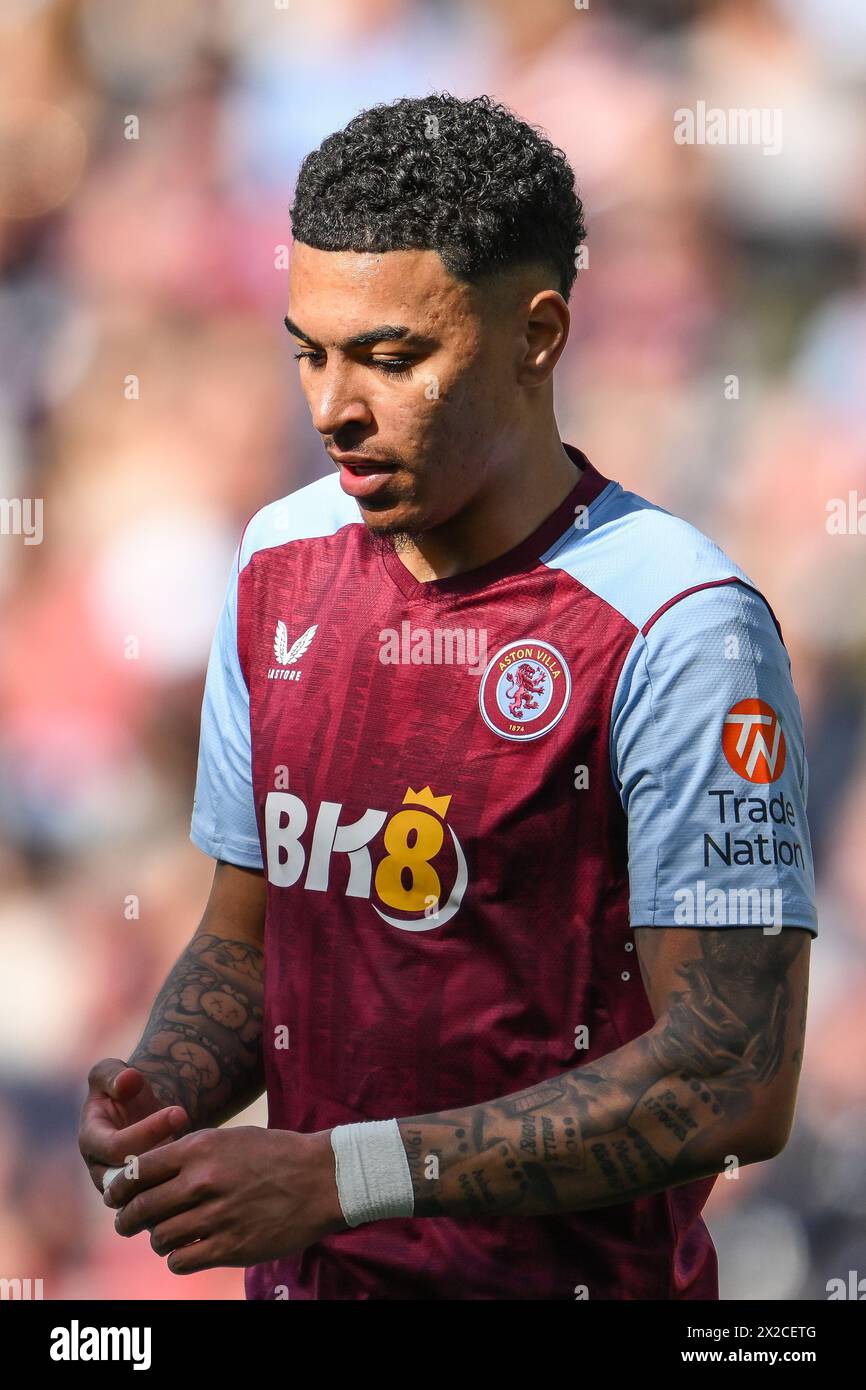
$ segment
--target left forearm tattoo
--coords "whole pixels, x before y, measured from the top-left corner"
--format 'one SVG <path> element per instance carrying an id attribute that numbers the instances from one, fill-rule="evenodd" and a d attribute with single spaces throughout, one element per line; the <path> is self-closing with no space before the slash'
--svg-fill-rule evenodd
<path id="1" fill-rule="evenodd" d="M 786 1060 L 799 1070 L 802 1041 L 801 1010 L 794 1009 L 786 973 L 808 934 L 788 929 L 772 939 L 750 931 L 701 933 L 699 954 L 679 965 L 683 985 L 652 1029 L 608 1055 L 519 1092 L 461 1109 L 397 1120 L 412 1175 L 416 1216 L 519 1214 L 543 1214 L 608 1206 L 721 1171 L 729 1152 L 750 1163 L 750 1129 L 757 1090 L 772 1081 Z"/>

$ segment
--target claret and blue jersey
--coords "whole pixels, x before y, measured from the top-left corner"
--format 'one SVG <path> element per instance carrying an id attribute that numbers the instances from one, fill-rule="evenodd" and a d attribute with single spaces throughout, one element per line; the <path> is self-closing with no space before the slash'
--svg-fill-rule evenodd
<path id="1" fill-rule="evenodd" d="M 309 1132 L 352 1121 L 428 1114 L 502 1096 L 605 1055 L 653 1025 L 631 935 L 633 926 L 721 928 L 801 926 L 817 935 L 801 717 L 783 638 L 768 604 L 747 576 L 701 532 L 602 476 L 577 448 L 566 446 L 580 473 L 570 494 L 528 538 L 492 562 L 448 579 L 417 582 L 396 554 L 378 549 L 334 473 L 262 508 L 248 523 L 238 547 L 208 666 L 191 836 L 212 857 L 263 869 L 267 883 L 265 1061 L 270 1126 Z M 713 1178 L 590 1211 L 543 1217 L 389 1220 L 326 1238 L 300 1255 L 247 1270 L 247 1296 L 256 1298 L 394 1298 L 574 1298 L 574 1287 L 587 1286 L 591 1298 L 717 1298 L 716 1256 L 701 1215 Z"/>

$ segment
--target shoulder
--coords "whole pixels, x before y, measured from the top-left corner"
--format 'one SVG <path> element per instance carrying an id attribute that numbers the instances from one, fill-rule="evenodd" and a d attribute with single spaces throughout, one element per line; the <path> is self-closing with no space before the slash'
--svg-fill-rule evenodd
<path id="1" fill-rule="evenodd" d="M 238 547 L 237 572 L 243 571 L 255 554 L 293 542 L 331 537 L 348 524 L 363 526 L 356 503 L 340 489 L 338 475 L 335 471 L 261 507 L 247 522 Z"/>
<path id="2" fill-rule="evenodd" d="M 626 619 L 644 637 L 664 614 L 699 592 L 709 594 L 697 607 L 729 609 L 731 601 L 740 602 L 745 590 L 772 615 L 769 605 L 752 579 L 716 542 L 690 523 L 611 481 L 574 525 L 543 558 L 550 567 L 564 570 Z M 724 592 L 734 587 L 736 596 Z"/>

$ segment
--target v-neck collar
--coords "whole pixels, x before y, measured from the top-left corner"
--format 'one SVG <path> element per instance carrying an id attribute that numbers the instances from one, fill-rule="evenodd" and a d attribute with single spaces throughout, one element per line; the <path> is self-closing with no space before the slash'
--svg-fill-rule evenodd
<path id="1" fill-rule="evenodd" d="M 533 567 L 540 557 L 574 522 L 576 506 L 588 506 L 612 481 L 598 472 L 583 453 L 574 446 L 564 443 L 563 447 L 576 466 L 583 469 L 574 486 L 554 510 L 529 535 L 505 552 L 479 566 L 447 578 L 419 581 L 413 576 L 393 549 L 380 554 L 385 570 L 404 596 L 410 599 L 426 599 L 434 603 L 438 599 L 480 590 L 510 573 Z"/>

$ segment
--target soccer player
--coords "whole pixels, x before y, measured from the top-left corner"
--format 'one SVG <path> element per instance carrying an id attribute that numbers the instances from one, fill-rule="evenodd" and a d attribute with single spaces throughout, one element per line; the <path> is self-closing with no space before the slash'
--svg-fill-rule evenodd
<path id="1" fill-rule="evenodd" d="M 218 862 L 202 922 L 166 981 L 133 1056 L 96 1064 L 82 1115 L 81 1149 L 124 1237 L 146 1230 L 175 1273 L 244 1264 L 249 1299 L 718 1299 L 717 1257 L 701 1213 L 717 1174 L 777 1156 L 791 1131 L 802 1054 L 811 938 L 817 935 L 801 716 L 782 635 L 765 597 L 729 557 L 693 526 L 629 492 L 558 435 L 552 378 L 570 329 L 568 303 L 584 228 L 572 171 L 560 150 L 493 100 L 436 94 L 367 109 L 305 159 L 296 188 L 287 323 L 314 426 L 336 468 L 254 514 L 240 538 L 207 670 L 191 839 Z M 266 1089 L 270 1127 L 219 1127 Z"/>

